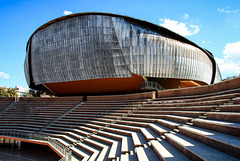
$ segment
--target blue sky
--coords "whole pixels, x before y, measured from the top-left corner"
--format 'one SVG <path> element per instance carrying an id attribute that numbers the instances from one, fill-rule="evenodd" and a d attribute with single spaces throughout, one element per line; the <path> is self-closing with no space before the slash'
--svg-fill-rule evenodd
<path id="1" fill-rule="evenodd" d="M 26 45 L 28 40 L 31 35 L 37 28 L 51 20 L 65 15 L 66 14 L 85 12 L 106 12 L 124 15 L 147 21 L 159 25 L 166 27 L 182 35 L 204 48 L 212 52 L 220 67 L 221 73 L 223 78 L 228 76 L 239 75 L 240 71 L 240 0 L 201 0 L 197 1 L 193 0 L 111 0 L 50 0 L 0 0 L 0 82 L 0 86 L 12 87 L 21 86 L 27 87 L 24 72 L 24 64 Z"/>

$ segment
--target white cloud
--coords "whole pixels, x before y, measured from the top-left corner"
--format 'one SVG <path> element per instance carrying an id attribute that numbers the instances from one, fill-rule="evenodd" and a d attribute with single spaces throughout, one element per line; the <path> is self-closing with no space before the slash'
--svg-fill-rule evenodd
<path id="1" fill-rule="evenodd" d="M 219 66 L 220 70 L 223 74 L 231 74 L 238 75 L 240 72 L 240 41 L 233 43 L 229 43 L 225 45 L 225 49 L 224 49 L 222 58 L 215 58 Z"/>
<path id="2" fill-rule="evenodd" d="M 185 13 L 182 17 L 184 19 L 188 19 L 189 17 L 189 15 Z"/>
<path id="3" fill-rule="evenodd" d="M 66 9 L 63 13 L 64 15 L 68 15 L 72 14 L 72 11 L 68 11 Z"/>
<path id="4" fill-rule="evenodd" d="M 211 44 L 213 42 L 211 41 L 202 41 L 202 44 Z"/>
<path id="5" fill-rule="evenodd" d="M 9 79 L 10 77 L 11 76 L 3 72 L 0 72 L 0 78 Z"/>
<path id="6" fill-rule="evenodd" d="M 160 19 L 161 22 L 160 25 L 166 28 L 183 36 L 188 36 L 198 33 L 200 30 L 199 26 L 195 25 L 188 25 L 182 22 L 174 21 L 176 20 L 166 19 Z M 190 16 L 186 14 L 185 17 L 189 17 Z"/>
<path id="7" fill-rule="evenodd" d="M 225 13 L 235 13 L 239 12 L 239 9 L 233 10 L 227 10 L 218 8 L 217 11 Z M 231 7 L 227 7 L 225 8 L 229 8 Z"/>

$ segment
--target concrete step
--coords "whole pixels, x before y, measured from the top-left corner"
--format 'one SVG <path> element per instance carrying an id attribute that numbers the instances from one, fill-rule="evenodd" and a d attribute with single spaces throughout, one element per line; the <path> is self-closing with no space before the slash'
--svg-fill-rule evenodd
<path id="1" fill-rule="evenodd" d="M 137 155 L 138 161 L 150 161 L 146 153 L 145 152 L 144 148 L 142 147 L 139 147 L 135 148 L 135 150 Z"/>
<path id="2" fill-rule="evenodd" d="M 240 141 L 239 137 L 229 135 L 213 131 L 195 127 L 191 127 L 184 126 L 180 127 L 179 128 L 179 132 L 184 135 L 192 138 L 207 145 L 211 146 L 223 152 L 238 158 L 240 159 Z"/>
<path id="3" fill-rule="evenodd" d="M 148 128 L 140 128 L 140 130 L 143 135 L 147 141 L 153 140 L 157 139 L 148 131 Z"/>
<path id="4" fill-rule="evenodd" d="M 162 111 L 211 111 L 211 110 L 216 108 L 218 106 L 214 105 L 210 105 L 206 106 L 208 105 L 202 106 L 190 106 L 174 107 L 175 106 L 169 107 L 151 107 L 151 104 L 148 104 L 144 105 L 144 107 L 140 107 L 140 110 L 149 110 L 153 111 L 157 110 Z"/>
<path id="5" fill-rule="evenodd" d="M 166 146 L 166 143 L 163 145 L 157 140 L 152 140 L 150 141 L 151 145 L 151 146 L 153 150 L 156 154 L 158 156 L 159 160 L 174 161 L 188 161 L 189 159 L 183 155 L 183 154 L 179 152 L 174 148 L 174 150 L 171 146 L 171 148 L 164 146 L 165 144 Z M 163 142 L 162 140 L 161 142 Z"/>
<path id="6" fill-rule="evenodd" d="M 180 126 L 184 124 L 173 122 L 175 121 L 171 121 L 162 119 L 157 119 L 157 123 L 168 128 L 174 130 L 172 129 L 177 129 L 179 125 Z"/>
<path id="7" fill-rule="evenodd" d="M 93 148 L 82 142 L 78 142 L 76 146 L 80 147 L 79 148 L 84 150 L 85 151 L 86 151 L 91 154 L 88 160 L 89 161 L 95 161 L 97 158 L 100 152 L 100 150 L 98 149 Z"/>
<path id="8" fill-rule="evenodd" d="M 191 100 L 195 99 L 194 100 L 202 98 L 202 99 L 207 98 L 214 99 L 227 98 L 231 98 L 235 97 L 239 95 L 239 89 L 232 89 L 230 90 L 222 91 L 218 92 L 202 94 L 191 95 L 181 96 L 167 97 L 157 98 L 154 100 L 158 101 L 171 100 L 169 101 L 176 100 Z"/>
<path id="9" fill-rule="evenodd" d="M 199 116 L 199 118 L 204 119 L 208 118 L 205 116 Z"/>
<path id="10" fill-rule="evenodd" d="M 88 136 L 89 136 L 88 140 L 89 139 L 96 141 L 102 144 L 106 144 L 110 145 L 107 147 L 109 148 L 108 159 L 115 159 L 117 158 L 118 148 L 120 148 L 120 142 L 113 139 L 116 139 L 116 135 L 113 135 L 114 138 L 111 137 L 112 134 L 107 132 L 101 131 L 96 134 L 94 134 L 86 132 L 87 131 L 92 132 L 96 130 L 91 128 L 85 127 L 81 127 L 81 130 L 76 130 L 83 135 Z M 107 149 L 105 149 L 104 153 L 106 153 Z M 104 156 L 99 156 L 99 158 L 101 158 Z M 86 142 L 88 142 L 87 140 L 86 138 Z M 126 151 L 124 148 L 124 152 Z M 123 143 L 125 143 L 124 140 Z M 88 135 L 91 134 L 93 135 Z M 82 131 L 83 130 L 85 131 Z M 123 151 L 123 148 L 122 149 Z"/>
<path id="11" fill-rule="evenodd" d="M 136 122 L 151 123 L 155 123 L 157 119 L 153 118 L 140 117 L 136 117 L 128 116 L 126 117 L 122 117 L 122 120 L 132 121 Z"/>
<path id="12" fill-rule="evenodd" d="M 240 112 L 240 104 L 234 104 L 230 105 L 221 105 L 219 106 L 220 110 L 220 111 L 227 112 Z"/>
<path id="13" fill-rule="evenodd" d="M 130 140 L 128 140 L 128 138 L 124 136 L 117 134 L 112 133 L 104 130 L 105 131 L 98 131 L 96 134 L 92 135 L 91 134 L 91 139 L 94 139 L 99 141 L 103 143 L 111 144 L 112 145 L 111 151 L 110 149 L 111 153 L 111 159 L 113 155 L 113 154 L 117 155 L 114 153 L 112 152 L 116 151 L 116 149 L 112 149 L 113 148 L 117 148 L 119 146 L 117 141 L 113 140 L 114 139 L 120 140 L 121 146 L 121 153 L 124 153 L 129 152 L 128 145 Z M 83 129 L 93 132 L 96 130 L 91 128 L 85 127 L 80 127 Z"/>
<path id="14" fill-rule="evenodd" d="M 160 136 L 163 135 L 163 134 L 168 132 L 168 130 L 166 130 L 166 129 L 159 126 L 155 124 L 149 124 L 149 128 L 150 128 L 156 133 Z"/>
<path id="15" fill-rule="evenodd" d="M 108 157 L 109 160 L 114 159 L 118 158 L 117 157 L 117 154 L 116 156 L 117 152 L 118 142 L 113 142 L 113 143 L 110 150 Z"/>
<path id="16" fill-rule="evenodd" d="M 71 147 L 71 142 L 68 141 L 64 138 L 62 137 L 65 135 L 55 135 L 55 140 L 56 140 L 62 144 L 67 147 Z M 57 138 L 56 139 L 56 137 L 57 137 Z"/>
<path id="17" fill-rule="evenodd" d="M 240 123 L 240 111 L 239 113 L 235 112 L 208 112 L 207 115 L 207 119 L 220 120 L 225 121 L 236 122 Z"/>
<path id="18" fill-rule="evenodd" d="M 105 148 L 103 153 L 107 153 L 106 154 L 108 153 L 108 159 L 113 159 L 117 158 L 118 150 L 120 147 L 120 145 L 121 143 L 117 141 L 113 140 L 100 136 L 96 135 L 92 135 L 90 139 L 89 137 L 90 140 L 95 140 L 101 143 L 105 143 L 109 145 L 107 150 L 107 148 Z M 104 156 L 100 157 L 99 155 L 99 158 L 101 158 Z M 87 142 L 87 139 L 86 140 Z"/>
<path id="19" fill-rule="evenodd" d="M 232 99 L 234 102 L 234 104 L 240 104 L 240 97 L 237 97 Z"/>
<path id="20" fill-rule="evenodd" d="M 225 103 L 226 103 L 231 99 L 220 99 L 216 100 L 210 100 L 206 101 L 190 102 L 185 102 L 181 101 L 175 102 L 177 101 L 173 102 L 175 101 L 165 101 L 160 103 L 158 102 L 153 102 L 151 105 L 151 107 L 155 106 L 162 107 L 171 107 L 176 106 L 174 107 L 178 106 L 176 107 L 185 106 L 195 106 L 210 105 L 219 105 Z"/>
<path id="21" fill-rule="evenodd" d="M 78 157 L 83 161 L 87 161 L 90 157 L 91 156 L 80 149 L 76 147 L 70 147 L 70 148 L 74 154 Z"/>
<path id="22" fill-rule="evenodd" d="M 72 136 L 78 140 L 75 141 L 70 139 L 70 140 L 64 137 L 66 139 L 69 141 L 72 141 L 74 145 L 79 147 L 79 148 L 84 150 L 91 154 L 89 160 L 93 160 L 91 161 L 97 160 L 101 161 L 102 160 L 106 157 L 108 149 L 108 146 L 105 145 L 93 140 L 89 139 L 85 139 L 85 137 L 72 132 L 65 132 L 66 135 L 68 135 Z M 83 142 L 78 141 L 81 139 L 84 139 Z M 90 145 L 95 148 L 92 148 L 89 146 L 87 145 Z"/>
<path id="23" fill-rule="evenodd" d="M 193 119 L 193 126 L 195 126 L 211 130 L 220 132 L 225 133 L 230 135 L 239 136 L 240 136 L 240 123 L 228 122 L 223 121 L 219 121 L 204 119 Z"/>
<path id="24" fill-rule="evenodd" d="M 193 118 L 189 117 L 180 116 L 172 115 L 165 115 L 165 119 L 168 120 L 177 122 L 182 123 L 184 123 L 191 122 Z"/>
<path id="25" fill-rule="evenodd" d="M 146 124 L 142 123 L 135 122 L 123 121 L 117 121 L 117 123 L 123 123 L 127 125 L 112 124 L 108 127 L 118 128 L 119 129 L 123 129 L 131 131 L 133 131 L 137 132 L 137 131 L 141 132 L 143 136 L 144 136 L 147 141 L 155 139 L 148 131 L 146 128 L 135 126 L 129 126 L 128 124 L 138 125 L 146 127 L 148 126 L 148 123 L 144 123 Z"/>
<path id="26" fill-rule="evenodd" d="M 159 116 L 164 115 L 162 116 L 169 115 L 177 115 L 181 116 L 196 117 L 203 115 L 206 112 L 198 111 L 164 111 L 152 110 L 154 111 L 146 110 L 148 111 L 144 110 L 137 110 L 139 111 L 135 111 L 134 113 L 139 114 L 147 114 L 153 118 L 159 118 Z"/>
<path id="27" fill-rule="evenodd" d="M 194 140 L 182 135 L 177 133 L 175 134 L 169 133 L 165 133 L 165 139 L 171 144 L 188 157 L 189 159 L 194 160 L 214 160 L 229 161 L 229 160 L 233 161 L 237 161 L 238 159 L 219 151 L 204 144 Z"/>
<path id="28" fill-rule="evenodd" d="M 129 154 L 128 153 L 126 154 L 121 154 L 120 159 L 120 161 L 129 161 Z"/>
<path id="29" fill-rule="evenodd" d="M 95 149 L 99 149 L 99 154 L 95 160 L 100 161 L 107 160 L 107 158 L 106 158 L 108 154 L 108 149 L 111 148 L 107 145 L 99 142 L 91 138 L 88 138 L 83 140 L 84 141 L 83 143 L 91 146 L 97 148 Z M 91 158 L 94 157 L 92 154 Z M 81 138 L 83 138 L 82 136 Z"/>

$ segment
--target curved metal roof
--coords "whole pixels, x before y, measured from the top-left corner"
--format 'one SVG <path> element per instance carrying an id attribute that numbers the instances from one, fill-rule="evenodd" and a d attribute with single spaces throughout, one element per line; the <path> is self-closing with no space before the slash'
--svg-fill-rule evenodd
<path id="1" fill-rule="evenodd" d="M 207 54 L 210 54 L 212 57 L 212 54 L 199 46 L 186 38 L 168 29 L 146 21 L 137 19 L 130 17 L 122 15 L 114 14 L 110 13 L 94 12 L 86 12 L 84 13 L 79 13 L 63 16 L 50 21 L 39 27 L 31 36 L 29 40 L 30 40 L 35 33 L 44 28 L 54 23 L 68 18 L 80 16 L 89 15 L 104 15 L 117 17 L 121 17 L 128 21 L 134 22 L 144 26 L 155 31 L 156 32 L 166 37 L 172 38 L 173 39 L 178 40 L 182 42 L 190 44 L 200 49 Z"/>
<path id="2" fill-rule="evenodd" d="M 213 84 L 216 70 L 216 63 L 213 57 L 212 53 L 203 48 L 202 48 L 193 42 L 182 36 L 168 29 L 158 25 L 142 20 L 137 19 L 130 17 L 122 15 L 114 14 L 110 13 L 96 12 L 83 12 L 85 13 L 80 13 L 72 14 L 60 17 L 50 21 L 41 26 L 32 34 L 27 43 L 27 47 L 29 43 L 29 42 L 34 34 L 40 30 L 52 24 L 60 21 L 65 19 L 79 16 L 92 15 L 104 15 L 116 17 L 120 17 L 124 19 L 129 22 L 136 23 L 154 31 L 166 37 L 180 41 L 191 45 L 198 48 L 204 52 L 209 58 L 212 61 L 213 65 L 213 77 L 212 82 Z"/>

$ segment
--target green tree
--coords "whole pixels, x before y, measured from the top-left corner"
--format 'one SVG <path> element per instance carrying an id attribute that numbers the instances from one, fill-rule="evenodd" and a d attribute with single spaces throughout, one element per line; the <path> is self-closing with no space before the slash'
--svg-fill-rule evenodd
<path id="1" fill-rule="evenodd" d="M 9 97 L 17 97 L 18 95 L 17 94 L 17 90 L 14 88 L 8 88 Z"/>
<path id="2" fill-rule="evenodd" d="M 0 87 L 0 97 L 18 97 L 17 92 L 18 91 L 14 88 L 12 88 Z"/>
<path id="3" fill-rule="evenodd" d="M 7 97 L 7 89 L 4 87 L 0 87 L 0 96 L 3 97 Z"/>

